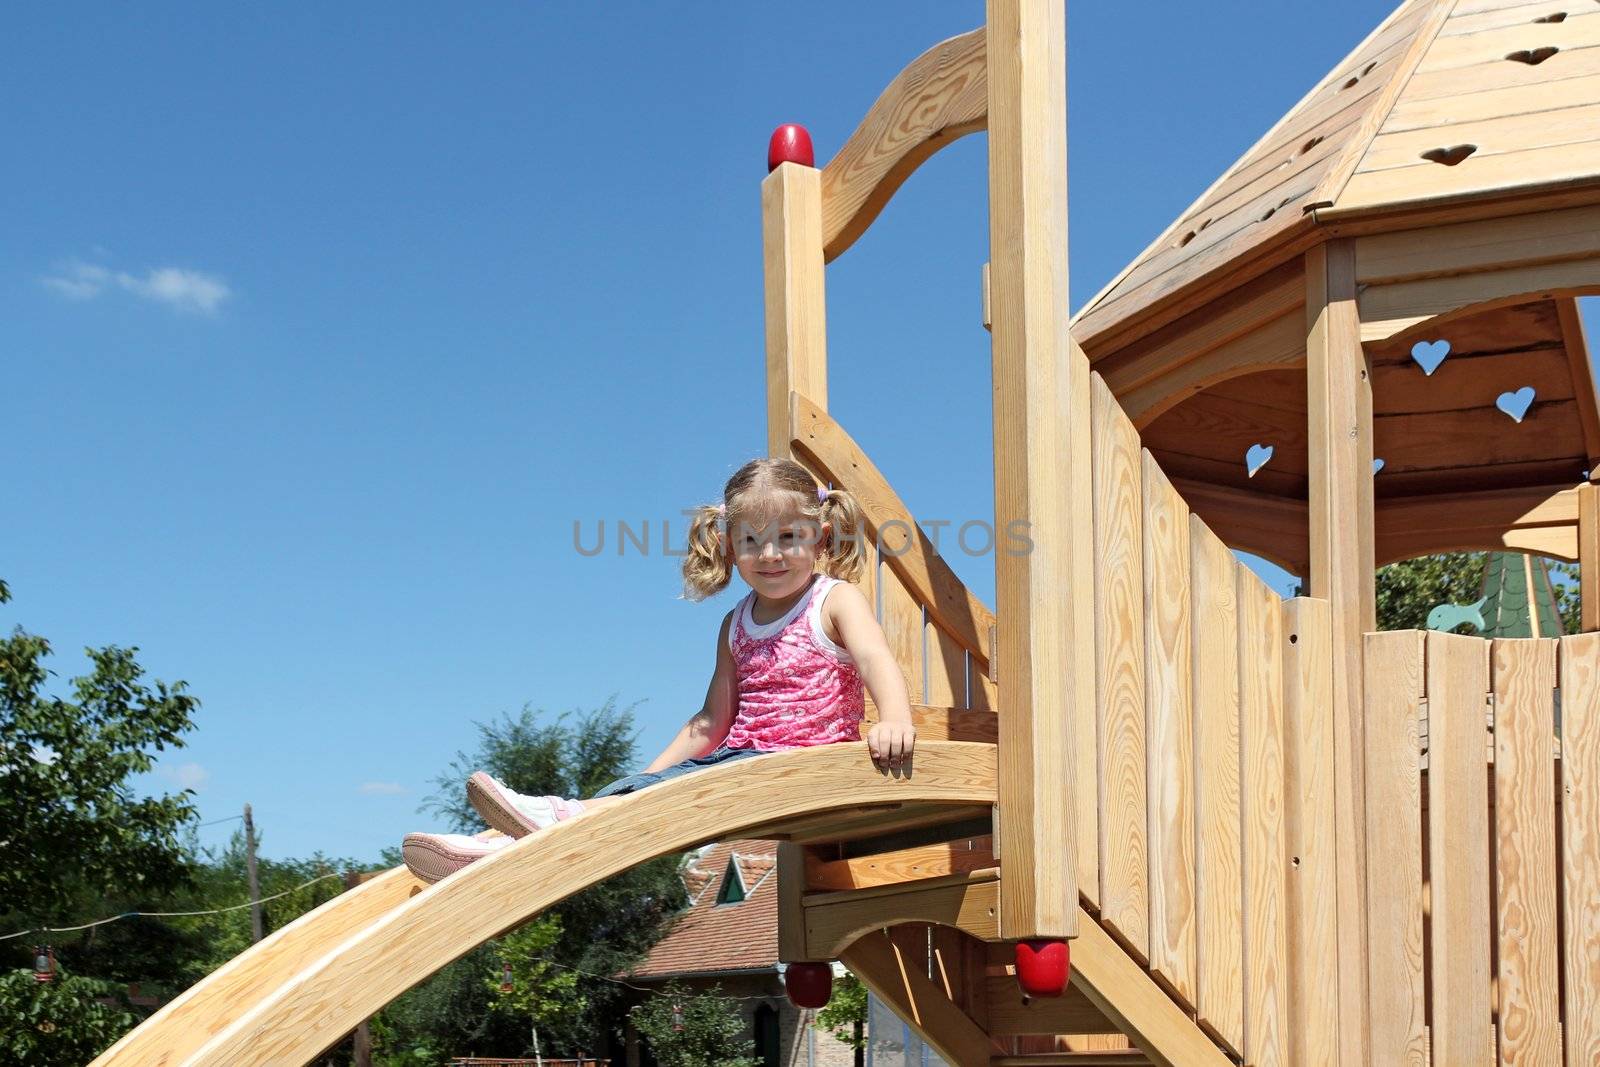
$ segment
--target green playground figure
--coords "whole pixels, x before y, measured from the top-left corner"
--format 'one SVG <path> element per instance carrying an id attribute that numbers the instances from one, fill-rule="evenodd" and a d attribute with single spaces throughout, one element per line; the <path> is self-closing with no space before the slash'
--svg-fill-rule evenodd
<path id="1" fill-rule="evenodd" d="M 1556 595 L 1545 559 L 1517 552 L 1485 553 L 1483 596 L 1472 605 L 1440 604 L 1430 611 L 1426 623 L 1427 629 L 1449 632 L 1464 624 L 1472 626 L 1478 635 L 1486 638 L 1553 637 L 1565 633 Z"/>

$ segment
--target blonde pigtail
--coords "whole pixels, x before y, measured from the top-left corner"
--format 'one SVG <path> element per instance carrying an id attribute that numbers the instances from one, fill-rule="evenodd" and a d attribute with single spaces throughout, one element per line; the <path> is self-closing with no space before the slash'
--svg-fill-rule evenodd
<path id="1" fill-rule="evenodd" d="M 862 509 L 855 497 L 846 490 L 836 488 L 826 492 L 820 506 L 821 520 L 830 525 L 829 537 L 822 560 L 823 569 L 829 576 L 853 583 L 858 582 L 865 573 L 868 559 L 864 541 L 867 536 Z"/>
<path id="2" fill-rule="evenodd" d="M 723 534 L 724 515 L 720 506 L 704 505 L 696 509 L 689 528 L 686 553 L 683 560 L 684 598 L 694 601 L 704 600 L 723 590 L 731 580 L 732 562 Z"/>

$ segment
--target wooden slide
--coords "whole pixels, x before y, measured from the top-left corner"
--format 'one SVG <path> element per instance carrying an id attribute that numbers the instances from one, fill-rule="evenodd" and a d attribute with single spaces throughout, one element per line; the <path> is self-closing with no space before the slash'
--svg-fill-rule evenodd
<path id="1" fill-rule="evenodd" d="M 779 753 L 670 780 L 618 803 L 540 832 L 430 887 L 398 867 L 333 900 L 270 936 L 187 991 L 94 1061 L 93 1067 L 174 1067 L 185 1065 L 305 1064 L 395 997 L 467 952 L 585 888 L 648 860 L 720 839 L 822 833 L 831 812 L 847 817 L 876 812 L 877 831 L 964 805 L 992 805 L 996 795 L 995 747 L 989 744 L 933 741 L 919 745 L 911 768 L 892 774 L 876 769 L 861 742 Z"/>

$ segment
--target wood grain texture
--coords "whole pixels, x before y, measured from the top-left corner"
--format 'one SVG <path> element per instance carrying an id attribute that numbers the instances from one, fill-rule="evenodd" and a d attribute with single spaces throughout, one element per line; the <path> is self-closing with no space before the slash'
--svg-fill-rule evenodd
<path id="1" fill-rule="evenodd" d="M 904 923 L 932 923 L 964 931 L 974 937 L 990 941 L 998 936 L 999 877 L 997 869 L 992 868 L 892 886 L 886 885 L 843 893 L 814 894 L 805 901 L 804 914 L 808 958 L 831 959 L 840 957 L 846 948 L 867 932 Z"/>
<path id="2" fill-rule="evenodd" d="M 1494 815 L 1498 982 L 1499 1062 L 1503 1067 L 1559 1063 L 1561 1052 L 1558 964 L 1558 914 L 1555 779 L 1553 758 L 1555 734 L 1556 640 L 1500 640 L 1492 642 L 1492 684 L 1494 695 Z"/>
<path id="3" fill-rule="evenodd" d="M 94 1060 L 93 1067 L 166 1067 L 187 1062 L 192 1053 L 232 1023 L 241 1006 L 259 1002 L 333 946 L 394 910 L 428 887 L 401 865 L 378 875 L 275 931 L 250 950 L 240 954 L 172 1000 Z"/>
<path id="4" fill-rule="evenodd" d="M 1561 883 L 1564 917 L 1564 1031 L 1566 1067 L 1600 1063 L 1600 634 L 1561 638 L 1559 651 L 1561 699 L 1561 792 L 1562 866 Z"/>
<path id="5" fill-rule="evenodd" d="M 1196 999 L 1195 929 L 1195 842 L 1191 580 L 1189 541 L 1190 511 L 1147 451 L 1141 454 L 1141 471 L 1145 640 L 1145 677 L 1148 816 L 1150 969 L 1192 1006 Z"/>
<path id="6" fill-rule="evenodd" d="M 934 1051 L 952 1065 L 983 1065 L 989 1062 L 991 1045 L 988 1035 L 966 1013 L 955 1007 L 944 993 L 885 933 L 876 932 L 860 938 L 843 953 L 841 960 L 871 991 L 923 1037 Z"/>
<path id="7" fill-rule="evenodd" d="M 729 764 L 668 782 L 529 837 L 462 870 L 331 945 L 321 944 L 322 955 L 254 1002 L 234 1000 L 230 1025 L 183 1062 L 189 1064 L 283 1064 L 307 1062 L 403 991 L 478 944 L 513 927 L 585 887 L 653 857 L 740 835 L 752 828 L 855 805 L 914 806 L 919 803 L 993 802 L 993 748 L 948 742 L 919 746 L 913 773 L 896 779 L 875 771 L 859 742 L 763 756 L 760 768 Z"/>
<path id="8" fill-rule="evenodd" d="M 1592 466 L 1600 456 L 1600 396 L 1597 396 L 1595 379 L 1589 357 L 1589 346 L 1577 298 L 1568 297 L 1554 301 L 1560 326 L 1562 338 L 1572 376 L 1572 392 L 1578 404 L 1586 449 L 1585 454 Z"/>
<path id="9" fill-rule="evenodd" d="M 922 607 L 908 591 L 898 575 L 889 570 L 880 575 L 881 626 L 888 644 L 905 676 L 909 698 L 914 703 L 923 703 L 925 690 L 924 623 Z"/>
<path id="10" fill-rule="evenodd" d="M 1421 806 L 1421 710 L 1424 693 L 1425 650 L 1423 633 L 1414 631 L 1367 634 L 1364 648 L 1366 776 L 1369 791 L 1365 840 L 1369 861 L 1367 930 L 1371 947 L 1367 958 L 1372 996 L 1370 1011 L 1372 1062 L 1376 1067 L 1425 1067 L 1429 1064 L 1424 969 L 1424 931 Z"/>
<path id="11" fill-rule="evenodd" d="M 1084 914 L 1078 923 L 1079 935 L 1071 944 L 1072 984 L 1121 1031 L 1129 1036 L 1153 1063 L 1167 1067 L 1229 1067 L 1231 1061 L 1154 980 L 1090 917 Z"/>
<path id="12" fill-rule="evenodd" d="M 1068 334 L 1065 8 L 1056 0 L 988 0 L 987 9 L 989 214 L 991 258 L 995 523 L 1003 535 L 1022 522 L 1031 544 L 1026 552 L 1000 551 L 995 558 L 1002 759 L 997 816 L 1007 876 L 1001 886 L 1003 928 L 1007 937 L 1069 937 L 1076 931 L 1079 892 L 1097 893 L 1097 877 L 1078 865 L 1096 852 L 1081 839 L 1094 796 L 1092 782 L 1077 783 L 1075 749 L 1094 704 L 1092 510 L 1082 505 L 1091 500 L 1089 363 Z"/>
<path id="13" fill-rule="evenodd" d="M 1149 958 L 1147 820 L 1145 712 L 1145 642 L 1141 468 L 1142 462 L 1138 436 L 1103 380 L 1093 375 L 1093 418 L 1096 650 L 1096 678 L 1099 749 L 1099 780 L 1100 916 L 1143 961 Z"/>
<path id="14" fill-rule="evenodd" d="M 1331 637 L 1327 603 L 1297 597 L 1283 604 L 1284 760 L 1285 796 L 1284 821 L 1285 851 L 1288 861 L 1286 908 L 1290 1062 L 1301 1067 L 1333 1067 L 1337 1062 L 1338 1001 L 1330 992 L 1338 987 L 1334 835 L 1334 788 Z"/>
<path id="15" fill-rule="evenodd" d="M 819 171 L 794 163 L 781 164 L 761 185 L 767 394 L 767 427 L 769 456 L 791 457 L 791 426 L 790 393 L 797 390 L 824 411 L 827 403 L 825 287 L 821 232 L 821 199 Z"/>
<path id="16" fill-rule="evenodd" d="M 1454 1064 L 1488 1064 L 1494 1057 L 1490 1010 L 1492 908 L 1490 901 L 1490 855 L 1485 720 L 1488 689 L 1488 641 L 1456 635 L 1429 633 L 1427 640 L 1429 866 L 1431 893 L 1431 1046 L 1435 1062 Z"/>
<path id="17" fill-rule="evenodd" d="M 1580 596 L 1581 626 L 1584 633 L 1600 631 L 1600 492 L 1593 483 L 1584 483 L 1576 491 L 1578 505 L 1577 550 L 1580 569 Z"/>
<path id="18" fill-rule="evenodd" d="M 944 740 L 995 743 L 998 735 L 998 721 L 994 713 L 982 710 L 913 704 L 911 708 L 913 723 L 917 731 L 918 740 Z M 861 732 L 863 741 L 867 731 L 879 718 L 876 706 L 869 699 L 866 703 Z"/>
<path id="19" fill-rule="evenodd" d="M 1239 609 L 1235 578 L 1238 565 L 1232 554 L 1198 519 L 1190 518 L 1192 612 L 1195 788 L 1196 794 L 1196 884 L 1198 1008 L 1200 1018 L 1237 1052 L 1242 1049 L 1244 1017 L 1243 991 L 1242 854 L 1240 803 L 1240 693 L 1238 647 Z"/>
<path id="20" fill-rule="evenodd" d="M 1236 565 L 1241 748 L 1242 752 L 1241 798 L 1244 898 L 1240 914 L 1244 937 L 1244 1011 L 1243 1052 L 1247 1064 L 1290 1064 L 1288 995 L 1291 978 L 1287 964 L 1285 784 L 1282 600 L 1246 567 Z"/>
<path id="21" fill-rule="evenodd" d="M 1070 985 L 1064 995 L 1058 998 L 1025 998 L 1013 975 L 992 975 L 985 978 L 984 989 L 987 996 L 991 1035 L 997 1037 L 1009 1035 L 1118 1033 L 1115 1026 L 1077 989 Z"/>
<path id="22" fill-rule="evenodd" d="M 937 44 L 909 64 L 891 81 L 852 134 L 821 172 L 823 237 L 826 259 L 831 262 L 846 250 L 863 234 L 905 180 L 931 155 L 961 137 L 985 128 L 987 108 L 985 30 L 980 28 Z"/>
<path id="23" fill-rule="evenodd" d="M 1308 593 L 1329 603 L 1332 659 L 1335 667 L 1333 695 L 1339 947 L 1340 1063 L 1353 1067 L 1369 1062 L 1366 1044 L 1365 884 L 1363 740 L 1361 652 L 1363 633 L 1376 629 L 1372 398 L 1370 375 L 1361 345 L 1356 300 L 1354 249 L 1348 241 L 1331 241 L 1306 256 L 1308 499 L 1310 523 Z"/>
<path id="24" fill-rule="evenodd" d="M 1387 284 L 1414 278 L 1584 258 L 1600 253 L 1600 207 L 1590 206 L 1466 222 L 1395 233 L 1376 234 L 1355 239 L 1358 282 L 1363 285 Z"/>
<path id="25" fill-rule="evenodd" d="M 967 873 L 996 867 L 992 849 L 992 838 L 985 836 L 976 838 L 899 850 L 847 859 L 825 860 L 809 853 L 805 859 L 804 884 L 808 891 L 843 891 Z"/>
<path id="26" fill-rule="evenodd" d="M 804 846 L 793 842 L 778 842 L 776 866 L 778 901 L 778 959 L 784 962 L 808 961 L 806 954 L 806 934 L 801 902 L 807 888 L 808 874 L 807 850 Z"/>

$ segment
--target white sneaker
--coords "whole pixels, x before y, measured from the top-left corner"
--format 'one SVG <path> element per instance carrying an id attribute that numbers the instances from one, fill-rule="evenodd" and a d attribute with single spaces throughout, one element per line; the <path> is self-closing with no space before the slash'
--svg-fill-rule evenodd
<path id="1" fill-rule="evenodd" d="M 412 833 L 404 837 L 402 854 L 407 867 L 419 878 L 431 884 L 483 857 L 505 848 L 515 842 L 510 836 L 482 834 L 478 835 L 452 834 Z"/>
<path id="2" fill-rule="evenodd" d="M 491 827 L 513 837 L 519 838 L 575 816 L 584 810 L 583 802 L 552 796 L 534 796 L 517 793 L 486 772 L 478 771 L 469 777 L 467 785 L 468 800 Z"/>

